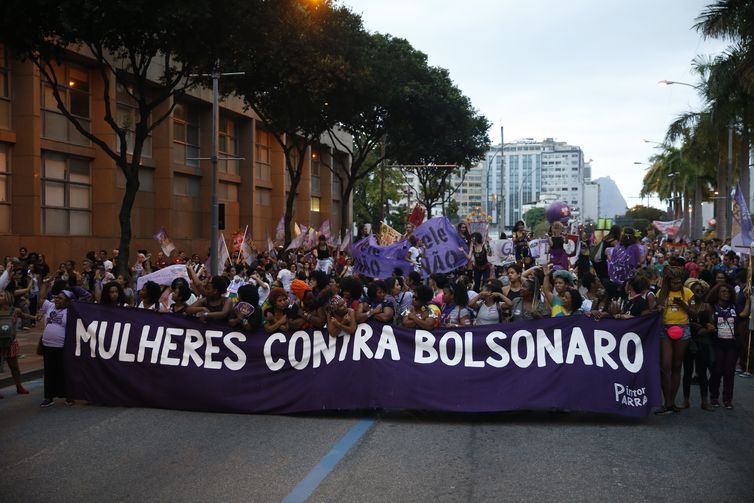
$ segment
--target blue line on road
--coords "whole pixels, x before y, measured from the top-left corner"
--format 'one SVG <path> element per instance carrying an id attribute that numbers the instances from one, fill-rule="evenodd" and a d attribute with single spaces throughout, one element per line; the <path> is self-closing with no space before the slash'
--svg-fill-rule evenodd
<path id="1" fill-rule="evenodd" d="M 295 503 L 304 502 L 315 490 L 353 446 L 370 428 L 375 423 L 374 418 L 361 421 L 351 428 L 348 433 L 341 438 L 338 442 L 319 462 L 293 489 L 282 501 L 285 503 Z"/>

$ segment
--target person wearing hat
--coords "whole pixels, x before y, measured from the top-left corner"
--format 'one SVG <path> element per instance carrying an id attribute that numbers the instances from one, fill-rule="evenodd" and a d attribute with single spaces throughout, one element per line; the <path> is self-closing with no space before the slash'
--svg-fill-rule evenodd
<path id="1" fill-rule="evenodd" d="M 355 333 L 357 326 L 355 313 L 353 309 L 348 307 L 345 299 L 338 295 L 333 295 L 328 302 L 328 308 L 327 329 L 331 337 L 337 337 L 348 334 L 352 335 Z"/>
<path id="2" fill-rule="evenodd" d="M 64 357 L 63 349 L 67 322 L 67 311 L 69 304 L 75 297 L 72 291 L 63 289 L 61 282 L 57 282 L 52 288 L 53 300 L 45 300 L 38 313 L 37 318 L 44 321 L 44 331 L 41 339 L 42 353 L 44 364 L 44 399 L 39 406 L 44 408 L 53 405 L 55 397 L 66 397 L 65 403 L 70 406 L 74 404 L 73 400 L 67 397 L 65 384 Z M 40 293 L 40 298 L 45 298 L 48 289 L 54 278 L 48 278 L 43 284 Z"/>

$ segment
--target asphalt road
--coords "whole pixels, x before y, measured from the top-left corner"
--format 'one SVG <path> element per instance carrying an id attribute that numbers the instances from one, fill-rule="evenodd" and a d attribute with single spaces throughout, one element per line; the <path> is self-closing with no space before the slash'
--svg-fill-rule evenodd
<path id="1" fill-rule="evenodd" d="M 0 501 L 277 501 L 305 497 L 318 502 L 349 501 L 670 501 L 741 502 L 754 500 L 754 379 L 737 378 L 733 411 L 704 412 L 696 406 L 677 415 L 636 420 L 582 413 L 532 412 L 474 415 L 394 411 L 285 416 L 215 414 L 152 409 L 107 408 L 80 404 L 68 408 L 61 402 L 40 410 L 41 382 L 31 383 L 32 395 L 18 396 L 7 387 L 0 403 Z"/>

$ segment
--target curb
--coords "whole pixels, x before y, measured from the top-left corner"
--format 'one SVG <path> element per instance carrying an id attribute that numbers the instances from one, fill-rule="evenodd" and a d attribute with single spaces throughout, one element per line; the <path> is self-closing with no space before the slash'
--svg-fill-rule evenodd
<path id="1" fill-rule="evenodd" d="M 44 368 L 38 368 L 26 372 L 22 372 L 21 378 L 22 382 L 26 382 L 37 379 L 42 377 L 44 373 Z M 4 388 L 6 387 L 15 385 L 15 383 L 12 376 L 11 376 L 0 379 L 0 388 Z"/>

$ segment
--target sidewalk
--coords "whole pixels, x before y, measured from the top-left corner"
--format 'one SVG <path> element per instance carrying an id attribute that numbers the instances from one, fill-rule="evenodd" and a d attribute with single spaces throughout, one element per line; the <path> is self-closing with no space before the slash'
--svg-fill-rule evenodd
<path id="1" fill-rule="evenodd" d="M 22 375 L 22 381 L 27 381 L 35 379 L 41 376 L 43 371 L 43 358 L 36 354 L 37 344 L 42 333 L 41 324 L 29 331 L 18 331 L 17 338 L 20 346 L 19 365 Z M 10 386 L 14 384 L 8 365 L 4 361 L 3 366 L 3 372 L 0 372 L 0 388 Z"/>

